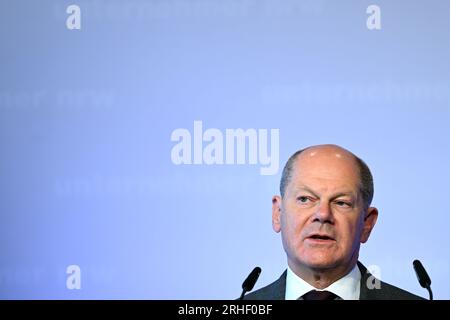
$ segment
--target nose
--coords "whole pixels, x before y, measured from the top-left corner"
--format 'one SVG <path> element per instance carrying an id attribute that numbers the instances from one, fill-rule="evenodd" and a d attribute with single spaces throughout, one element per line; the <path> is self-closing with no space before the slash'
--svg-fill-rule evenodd
<path id="1" fill-rule="evenodd" d="M 332 212 L 330 204 L 326 202 L 320 202 L 319 206 L 318 206 L 313 215 L 313 220 L 314 222 L 327 223 L 334 224 L 334 219 L 333 212 Z"/>

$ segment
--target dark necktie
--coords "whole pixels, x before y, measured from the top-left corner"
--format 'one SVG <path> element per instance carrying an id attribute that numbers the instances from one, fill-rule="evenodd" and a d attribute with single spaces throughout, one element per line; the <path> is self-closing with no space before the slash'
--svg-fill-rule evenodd
<path id="1" fill-rule="evenodd" d="M 312 290 L 302 296 L 303 300 L 335 300 L 338 296 L 331 292 L 327 291 L 324 291 Z"/>

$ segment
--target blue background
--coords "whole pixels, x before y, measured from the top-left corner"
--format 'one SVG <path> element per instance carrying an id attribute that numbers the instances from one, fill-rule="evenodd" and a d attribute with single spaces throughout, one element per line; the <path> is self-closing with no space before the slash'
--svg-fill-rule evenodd
<path id="1" fill-rule="evenodd" d="M 336 143 L 354 152 L 370 164 L 375 180 L 374 204 L 381 213 L 369 242 L 361 247 L 361 262 L 380 267 L 382 279 L 426 298 L 427 292 L 418 285 L 411 261 L 421 259 L 431 277 L 435 298 L 450 299 L 447 270 L 450 258 L 448 190 L 450 154 L 450 5 L 448 1 L 277 1 L 273 0 L 33 1 L 0 0 L 0 195 L 0 299 L 231 299 L 239 296 L 242 281 L 256 264 L 263 270 L 256 289 L 276 279 L 287 266 L 279 235 L 271 229 L 271 196 L 277 194 L 281 168 L 294 151 L 312 144 Z M 194 119 L 203 121 L 203 128 L 280 129 L 280 169 L 277 175 L 260 176 L 258 165 L 174 165 L 171 160 L 171 132 L 179 127 L 192 131 Z M 74 264 L 81 267 L 81 290 L 66 289 L 66 266 Z M 67 6 L 74 3 L 81 7 L 81 30 L 66 29 Z M 381 30 L 368 30 L 366 8 L 373 3 L 381 7 Z"/>

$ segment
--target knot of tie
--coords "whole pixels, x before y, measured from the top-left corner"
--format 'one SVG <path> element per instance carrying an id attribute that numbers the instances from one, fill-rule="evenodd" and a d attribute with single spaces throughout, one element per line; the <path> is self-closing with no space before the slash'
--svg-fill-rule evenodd
<path id="1" fill-rule="evenodd" d="M 303 299 L 306 300 L 334 300 L 338 297 L 335 294 L 329 291 L 324 291 L 312 290 L 302 296 Z"/>

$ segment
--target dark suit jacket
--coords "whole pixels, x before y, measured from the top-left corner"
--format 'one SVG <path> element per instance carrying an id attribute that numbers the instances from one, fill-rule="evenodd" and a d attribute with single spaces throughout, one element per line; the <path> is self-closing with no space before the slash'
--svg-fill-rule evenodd
<path id="1" fill-rule="evenodd" d="M 380 281 L 381 284 L 379 289 L 374 288 L 370 290 L 367 286 L 368 279 L 370 278 L 369 283 L 373 283 L 374 276 L 369 273 L 362 263 L 358 262 L 358 266 L 361 272 L 360 300 L 412 300 L 425 299 L 384 282 Z M 287 271 L 285 271 L 279 279 L 265 287 L 248 294 L 243 298 L 246 300 L 285 300 L 286 278 Z"/>

